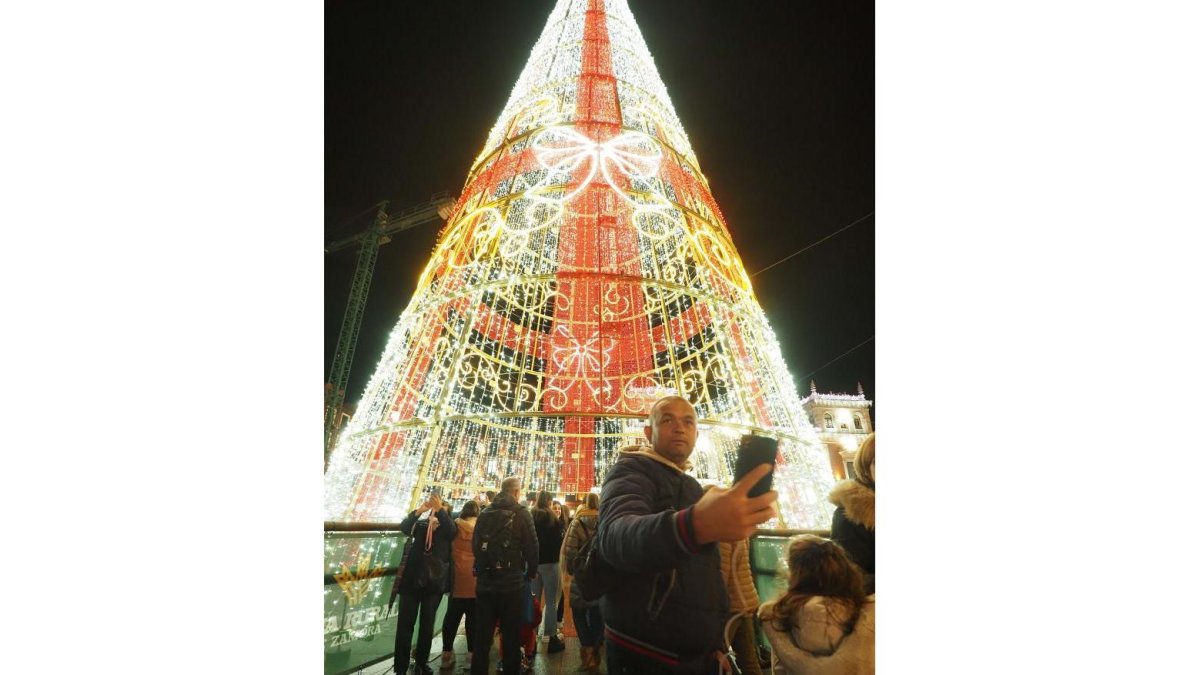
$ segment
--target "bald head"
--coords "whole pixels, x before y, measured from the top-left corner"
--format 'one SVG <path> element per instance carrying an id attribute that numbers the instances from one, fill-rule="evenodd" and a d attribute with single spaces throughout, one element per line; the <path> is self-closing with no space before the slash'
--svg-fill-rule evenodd
<path id="1" fill-rule="evenodd" d="M 515 476 L 511 476 L 503 479 L 499 492 L 509 494 L 516 498 L 519 498 L 521 487 L 521 481 L 520 477 Z"/>
<path id="2" fill-rule="evenodd" d="M 668 396 L 658 401 L 652 406 L 647 427 L 643 430 L 655 453 L 683 468 L 694 449 L 698 434 L 696 411 L 685 398 L 677 396 Z"/>
<path id="3" fill-rule="evenodd" d="M 649 413 L 648 425 L 652 427 L 663 406 L 672 403 L 682 403 L 692 410 L 694 416 L 695 411 L 688 400 L 680 396 L 674 395 L 661 398 L 653 404 Z"/>

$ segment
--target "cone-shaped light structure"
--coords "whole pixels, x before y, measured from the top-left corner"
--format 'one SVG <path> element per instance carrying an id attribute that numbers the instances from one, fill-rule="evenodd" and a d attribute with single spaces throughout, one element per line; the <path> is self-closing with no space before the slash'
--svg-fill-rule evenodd
<path id="1" fill-rule="evenodd" d="M 326 475 L 326 517 L 334 521 L 397 521 L 432 488 L 454 500 L 495 488 L 506 475 L 522 475 L 528 489 L 581 494 L 600 484 L 619 447 L 645 441 L 642 431 L 651 402 L 673 392 L 692 401 L 700 418 L 700 439 L 692 458 L 696 477 L 729 484 L 739 435 L 755 430 L 781 439 L 775 485 L 780 493 L 781 524 L 792 527 L 827 527 L 830 513 L 825 497 L 831 485 L 829 461 L 806 418 L 775 338 L 760 308 L 724 221 L 625 0 L 559 0 L 475 164 L 409 305 L 401 315 L 354 417 L 338 439 Z"/>

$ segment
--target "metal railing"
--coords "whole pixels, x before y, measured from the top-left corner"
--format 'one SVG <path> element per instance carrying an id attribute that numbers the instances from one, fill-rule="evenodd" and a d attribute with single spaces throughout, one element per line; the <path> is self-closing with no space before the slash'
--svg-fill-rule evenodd
<path id="1" fill-rule="evenodd" d="M 388 607 L 388 601 L 406 536 L 399 530 L 399 523 L 351 523 L 325 522 L 325 618 L 325 675 L 347 675 L 393 657 L 398 606 Z M 775 597 L 782 588 L 780 575 L 789 539 L 797 534 L 813 534 L 829 538 L 830 530 L 777 529 L 756 531 L 750 542 L 750 565 L 761 600 L 765 601 Z M 446 602 L 441 602 L 435 622 L 435 635 L 439 635 Z"/>

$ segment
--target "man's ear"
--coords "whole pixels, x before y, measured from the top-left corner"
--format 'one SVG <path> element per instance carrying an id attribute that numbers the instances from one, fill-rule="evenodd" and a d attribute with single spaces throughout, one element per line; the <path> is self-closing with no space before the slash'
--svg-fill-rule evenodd
<path id="1" fill-rule="evenodd" d="M 652 442 L 652 427 L 648 425 L 643 428 L 645 437 L 648 441 Z"/>

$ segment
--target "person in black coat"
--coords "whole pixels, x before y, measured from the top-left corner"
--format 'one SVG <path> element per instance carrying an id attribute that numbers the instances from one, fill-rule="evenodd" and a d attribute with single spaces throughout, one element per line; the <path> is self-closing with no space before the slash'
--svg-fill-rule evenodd
<path id="1" fill-rule="evenodd" d="M 528 582 L 537 576 L 539 547 L 532 517 L 528 509 L 517 501 L 521 491 L 521 478 L 509 477 L 502 482 L 500 492 L 477 519 L 472 542 L 475 559 L 476 593 L 476 613 L 474 647 L 471 669 L 472 675 L 487 675 L 489 671 L 489 659 L 496 623 L 500 624 L 503 651 L 501 658 L 505 673 L 519 673 L 521 661 L 520 618 L 526 601 L 532 598 Z M 492 558 L 482 550 L 485 535 L 496 530 L 495 520 L 510 523 L 512 540 L 520 554 L 518 564 L 506 565 L 498 569 L 487 569 Z"/>
<path id="2" fill-rule="evenodd" d="M 864 573 L 865 590 L 868 595 L 875 593 L 875 442 L 875 434 L 871 433 L 866 439 L 856 455 L 853 464 L 855 479 L 842 481 L 835 485 L 829 496 L 829 501 L 836 505 L 831 528 L 831 538 L 845 549 L 853 562 L 857 564 Z"/>
<path id="3" fill-rule="evenodd" d="M 673 395 L 654 404 L 645 434 L 652 447 L 636 446 L 623 449 L 603 482 L 595 546 L 620 577 L 601 600 L 609 675 L 654 675 L 660 673 L 716 673 L 718 651 L 723 647 L 723 630 L 729 608 L 716 541 L 741 541 L 774 515 L 775 491 L 750 499 L 748 489 L 769 472 L 770 465 L 759 465 L 731 488 L 714 488 L 704 493 L 696 479 L 686 473 L 698 434 L 696 412 L 687 400 Z"/>
<path id="4" fill-rule="evenodd" d="M 555 653 L 565 650 L 565 645 L 557 635 L 556 609 L 561 595 L 561 578 L 559 572 L 559 555 L 565 530 L 560 517 L 554 514 L 552 495 L 547 491 L 542 491 L 538 494 L 536 507 L 531 511 L 539 544 L 539 553 L 538 576 L 532 587 L 534 597 L 542 597 L 541 605 L 543 609 L 543 634 L 548 640 L 547 653 Z"/>
<path id="5" fill-rule="evenodd" d="M 399 595 L 400 601 L 395 647 L 394 672 L 401 675 L 407 673 L 411 656 L 415 658 L 418 674 L 432 674 L 427 664 L 432 642 L 435 615 L 448 583 L 452 542 L 457 534 L 457 527 L 439 496 L 434 494 L 400 523 L 400 530 L 409 534 L 412 540 L 402 573 L 393 586 L 392 599 Z M 420 621 L 416 647 L 412 651 L 412 634 L 419 614 Z"/>

